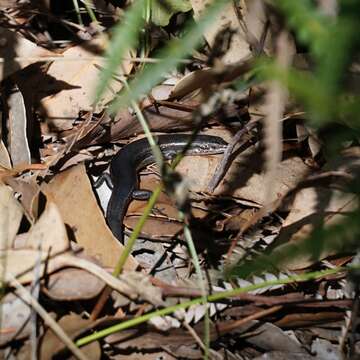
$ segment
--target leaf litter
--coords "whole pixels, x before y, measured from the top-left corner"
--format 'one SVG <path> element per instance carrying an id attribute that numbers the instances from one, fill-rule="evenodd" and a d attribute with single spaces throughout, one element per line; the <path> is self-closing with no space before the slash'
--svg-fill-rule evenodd
<path id="1" fill-rule="evenodd" d="M 190 209 L 185 218 L 195 243 L 209 296 L 241 287 L 250 290 L 206 304 L 199 300 L 183 308 L 178 305 L 202 296 L 194 263 L 190 256 L 182 219 L 170 193 L 161 193 L 119 277 L 111 275 L 125 249 L 107 226 L 105 215 L 110 190 L 99 191 L 93 181 L 105 172 L 113 155 L 128 143 L 142 137 L 143 130 L 133 109 L 126 107 L 111 112 L 126 79 L 136 78 L 163 42 L 181 37 L 186 21 L 198 21 L 210 2 L 201 0 L 153 1 L 150 18 L 144 13 L 147 28 L 140 33 L 142 50 L 137 52 L 124 43 L 123 58 L 117 59 L 98 103 L 93 102 L 101 72 L 108 67 L 104 52 L 111 44 L 110 28 L 123 21 L 129 8 L 123 4 L 115 6 L 101 0 L 77 13 L 65 5 L 37 4 L 25 1 L 8 1 L 0 7 L 0 36 L 2 113 L 0 155 L 0 269 L 2 284 L 0 342 L 5 358 L 27 358 L 34 353 L 38 359 L 66 358 L 153 359 L 197 358 L 236 359 L 337 359 L 356 353 L 359 340 L 354 326 L 358 312 L 358 275 L 354 275 L 352 292 L 348 291 L 349 282 L 343 272 L 291 283 L 291 279 L 311 271 L 333 269 L 351 262 L 355 249 L 325 247 L 317 251 L 283 259 L 281 267 L 271 261 L 271 253 L 295 245 L 301 247 L 320 225 L 327 232 L 358 212 L 358 199 L 353 181 L 357 179 L 359 151 L 356 141 L 341 141 L 338 159 L 333 161 L 322 133 L 306 121 L 312 110 L 301 107 L 278 79 L 254 81 L 251 71 L 264 53 L 286 71 L 301 57 L 300 40 L 284 25 L 271 1 L 242 1 L 227 4 L 204 33 L 202 42 L 187 62 L 153 82 L 159 83 L 139 104 L 152 132 L 173 134 L 201 129 L 202 133 L 219 136 L 232 144 L 225 155 L 185 157 L 176 169 L 189 192 Z M 145 211 L 146 201 L 133 200 L 123 220 L 127 239 Z M 140 188 L 155 192 L 165 170 L 150 165 L 140 173 Z M 229 269 L 254 264 L 259 257 L 271 265 L 264 272 L 226 278 Z M 78 349 L 75 344 L 93 334 L 101 334 L 104 329 L 109 331 Z M 336 17 L 336 9 L 319 2 L 319 10 Z M 156 311 L 174 306 L 174 311 L 165 316 L 156 316 Z M 112 332 L 111 327 L 124 324 L 123 330 Z M 58 323 L 47 320 L 44 312 Z"/>

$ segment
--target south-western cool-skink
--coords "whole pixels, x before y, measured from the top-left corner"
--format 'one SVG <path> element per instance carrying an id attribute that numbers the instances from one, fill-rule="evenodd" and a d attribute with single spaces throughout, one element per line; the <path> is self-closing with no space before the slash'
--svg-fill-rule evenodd
<path id="1" fill-rule="evenodd" d="M 118 152 L 111 161 L 110 168 L 110 174 L 113 185 L 113 188 L 107 209 L 106 217 L 108 225 L 117 239 L 123 243 L 123 219 L 126 213 L 128 205 L 132 198 L 132 194 L 138 187 L 138 171 L 152 163 L 156 163 L 148 142 L 146 138 L 132 142 L 127 145 Z M 210 135 L 198 135 L 192 142 L 190 147 L 185 155 L 206 155 L 223 153 L 225 151 L 227 144 L 222 138 Z M 171 135 L 163 135 L 157 136 L 157 142 L 163 154 L 164 158 L 168 160 L 172 158 L 184 148 L 190 139 L 190 135 L 184 134 L 175 134 Z"/>

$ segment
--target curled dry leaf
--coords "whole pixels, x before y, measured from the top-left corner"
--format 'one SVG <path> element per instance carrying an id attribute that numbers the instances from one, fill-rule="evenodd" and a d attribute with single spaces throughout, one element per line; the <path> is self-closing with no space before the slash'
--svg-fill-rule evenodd
<path id="1" fill-rule="evenodd" d="M 14 193 L 11 188 L 5 185 L 0 182 L 0 250 L 11 248 L 13 244 L 13 242 L 18 231 L 23 214 L 23 209 L 15 198 Z"/>
<path id="2" fill-rule="evenodd" d="M 98 103 L 94 109 L 93 104 L 95 96 L 94 91 L 97 87 L 101 70 L 105 65 L 104 59 L 98 57 L 97 54 L 103 50 L 107 43 L 105 36 L 98 36 L 98 37 L 79 45 L 70 48 L 63 53 L 63 58 L 53 63 L 49 68 L 48 74 L 57 80 L 69 84 L 71 88 L 46 97 L 41 102 L 42 108 L 49 125 L 56 131 L 66 130 L 72 128 L 72 121 L 78 117 L 80 111 L 92 111 L 99 112 L 103 109 L 104 105 L 111 101 L 115 95 L 122 87 L 121 81 L 113 80 L 109 85 L 108 89 Z M 130 71 L 132 67 L 132 63 L 128 61 L 124 61 L 120 67 L 117 76 L 121 75 Z M 88 49 L 94 49 L 97 51 L 92 51 Z"/>
<path id="3" fill-rule="evenodd" d="M 170 99 L 180 99 L 190 94 L 189 98 L 200 100 L 207 97 L 213 88 L 215 89 L 221 84 L 229 82 L 246 73 L 251 67 L 252 59 L 248 56 L 247 58 L 230 64 L 203 69 L 194 71 L 184 76 L 174 87 L 170 95 Z M 194 90 L 202 90 L 199 92 Z"/>
<path id="4" fill-rule="evenodd" d="M 213 69 L 202 69 L 191 72 L 178 81 L 174 87 L 171 93 L 170 98 L 175 99 L 180 99 L 188 95 L 196 90 L 200 88 L 208 88 L 212 85 L 216 84 L 215 75 Z"/>
<path id="5" fill-rule="evenodd" d="M 53 300 L 62 301 L 73 301 L 91 299 L 100 294 L 105 285 L 103 281 L 94 275 L 85 271 L 80 269 L 68 268 L 55 273 L 51 274 L 46 284 L 46 288 L 41 289 Z"/>
<path id="6" fill-rule="evenodd" d="M 150 325 L 140 326 L 136 329 L 125 330 L 108 336 L 105 340 L 113 346 L 119 349 L 125 349 L 134 348 L 139 350 L 154 349 L 165 346 L 180 357 L 184 357 L 184 350 L 182 346 L 186 345 L 187 349 L 197 342 L 192 335 L 182 329 L 173 329 L 166 331 L 161 331 L 156 329 Z M 211 324 L 210 336 L 211 340 L 215 340 L 220 336 L 226 334 L 232 334 L 236 337 L 243 336 L 248 341 L 262 349 L 267 350 L 279 350 L 305 354 L 305 351 L 297 341 L 293 339 L 278 327 L 269 323 L 261 324 L 258 321 L 250 320 L 245 323 L 236 325 L 237 321 L 229 325 L 229 321 L 223 322 L 217 322 L 217 327 Z M 203 339 L 204 333 L 204 325 L 202 322 L 192 326 L 199 337 Z M 199 351 L 196 358 L 203 357 Z"/>
<path id="7" fill-rule="evenodd" d="M 99 260 L 105 266 L 110 267 L 114 267 L 123 250 L 123 246 L 113 235 L 107 226 L 103 215 L 98 205 L 85 169 L 85 165 L 78 165 L 67 170 L 55 176 L 53 180 L 48 184 L 43 184 L 42 189 L 47 196 L 55 202 L 60 212 L 65 223 L 73 230 L 77 243 L 84 248 L 87 255 L 92 256 Z M 137 265 L 136 261 L 130 256 L 127 261 L 125 268 L 129 270 L 135 269 Z"/>

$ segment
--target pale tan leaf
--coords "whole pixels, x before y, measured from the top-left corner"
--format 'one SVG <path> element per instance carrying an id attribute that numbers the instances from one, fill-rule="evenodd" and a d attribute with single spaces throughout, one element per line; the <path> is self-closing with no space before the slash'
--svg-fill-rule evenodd
<path id="1" fill-rule="evenodd" d="M 214 73 L 212 69 L 202 69 L 200 70 L 196 70 L 186 75 L 176 83 L 174 87 L 171 92 L 171 98 L 180 99 L 201 87 L 208 87 L 214 83 Z"/>
<path id="2" fill-rule="evenodd" d="M 28 322 L 31 313 L 31 309 L 22 299 L 11 293 L 9 293 L 1 299 L 0 308 L 1 327 L 0 332 L 0 345 L 3 346 L 9 341 L 16 339 L 21 339 L 26 337 L 30 335 L 31 331 L 31 324 L 29 320 Z"/>
<path id="3" fill-rule="evenodd" d="M 0 5 L 0 9 L 5 9 L 14 7 L 18 5 L 18 1 L 16 0 L 2 0 Z"/>
<path id="4" fill-rule="evenodd" d="M 11 281 L 13 277 L 17 277 L 20 276 L 18 280 L 22 283 L 27 283 L 31 282 L 34 278 L 34 274 L 33 267 L 37 264 L 38 260 L 45 261 L 48 256 L 47 252 L 43 252 L 34 250 L 9 250 L 5 251 L 0 251 L 0 272 L 2 275 L 2 280 L 6 283 Z M 43 266 L 40 271 L 43 272 Z"/>
<path id="5" fill-rule="evenodd" d="M 23 214 L 23 209 L 15 198 L 14 193 L 11 188 L 1 183 L 0 184 L 0 249 L 6 249 L 11 247 L 18 231 Z"/>
<path id="6" fill-rule="evenodd" d="M 55 202 L 65 223 L 73 229 L 76 240 L 80 246 L 82 246 L 87 254 L 96 258 L 105 266 L 114 267 L 118 260 L 123 250 L 123 245 L 115 238 L 110 230 L 107 226 L 103 215 L 98 205 L 85 169 L 85 165 L 78 165 L 67 170 L 59 174 L 48 184 L 43 184 L 42 189 L 47 196 Z M 137 262 L 130 256 L 126 264 L 126 268 L 130 270 L 137 267 Z"/>
<path id="7" fill-rule="evenodd" d="M 63 59 L 56 61 L 49 67 L 48 74 L 53 77 L 58 81 L 62 81 L 70 85 L 71 89 L 63 90 L 56 94 L 45 97 L 41 102 L 42 108 L 50 126 L 57 131 L 72 129 L 72 121 L 78 117 L 80 111 L 93 111 L 98 112 L 102 110 L 105 104 L 112 100 L 117 92 L 121 89 L 122 85 L 119 80 L 113 80 L 96 106 L 96 108 L 93 108 L 95 89 L 99 80 L 99 76 L 103 67 L 105 67 L 105 60 L 93 54 L 88 49 L 93 47 L 99 49 L 104 49 L 108 40 L 103 36 L 99 36 L 83 44 L 75 46 L 67 50 L 63 54 Z M 132 67 L 132 63 L 128 61 L 124 61 L 119 69 L 117 76 L 119 76 L 130 71 Z"/>
<path id="8" fill-rule="evenodd" d="M 61 301 L 75 301 L 87 299 L 91 299 L 99 295 L 104 287 L 104 282 L 94 275 L 81 269 L 67 268 L 68 269 L 63 269 L 50 275 L 44 290 L 48 296 L 54 300 Z"/>
<path id="9" fill-rule="evenodd" d="M 0 80 L 4 79 L 8 76 L 19 70 L 24 68 L 29 65 L 36 62 L 45 61 L 48 56 L 57 57 L 58 55 L 50 51 L 45 49 L 26 39 L 17 32 L 1 27 L 0 30 Z"/>
<path id="10" fill-rule="evenodd" d="M 279 242 L 292 241 L 300 242 L 309 236 L 316 226 L 322 225 L 326 227 L 341 222 L 348 213 L 355 210 L 358 206 L 358 201 L 356 195 L 335 189 L 329 186 L 323 186 L 319 185 L 320 186 L 301 189 L 296 195 L 289 214 L 285 220 L 279 236 Z M 359 160 L 360 148 L 354 147 L 347 150 L 343 156 L 335 162 L 329 164 L 325 167 L 323 172 L 318 173 L 319 176 L 324 173 L 335 171 L 339 174 L 350 175 L 357 175 L 360 171 L 360 164 Z M 309 254 L 302 257 L 298 256 L 285 264 L 289 269 L 299 269 L 310 265 L 318 259 L 313 260 Z M 317 258 L 321 259 L 334 254 L 327 248 L 319 254 Z"/>
<path id="11" fill-rule="evenodd" d="M 207 156 L 195 156 L 185 157 L 176 169 L 185 177 L 189 190 L 194 192 L 205 191 L 213 175 L 213 172 L 221 158 L 221 155 L 211 155 Z"/>
<path id="12" fill-rule="evenodd" d="M 6 169 L 10 169 L 11 167 L 11 160 L 7 149 L 3 141 L 3 140 L 0 139 L 0 167 L 2 167 Z M 1 116 L 1 111 L 0 114 Z"/>
<path id="13" fill-rule="evenodd" d="M 12 284 L 15 277 L 17 281 L 23 284 L 34 281 L 34 267 L 38 265 L 39 260 L 41 261 L 40 272 L 41 276 L 46 270 L 46 274 L 50 274 L 63 268 L 68 267 L 73 267 L 82 269 L 96 276 L 112 288 L 129 297 L 133 298 L 137 296 L 139 289 L 130 286 L 123 281 L 116 278 L 97 265 L 87 260 L 75 256 L 69 253 L 59 255 L 49 258 L 48 252 L 35 250 L 22 249 L 16 250 L 0 251 L 0 274 L 2 274 L 2 280 L 6 283 Z"/>
<path id="14" fill-rule="evenodd" d="M 39 249 L 50 254 L 58 253 L 67 250 L 69 247 L 69 243 L 64 223 L 56 204 L 48 201 L 44 211 L 37 222 L 32 226 L 27 234 L 24 246 L 29 249 Z"/>
<path id="15" fill-rule="evenodd" d="M 265 181 L 265 177 L 263 165 L 263 157 L 260 151 L 253 146 L 239 155 L 232 164 L 224 179 L 216 189 L 215 194 L 222 195 L 231 195 L 235 197 L 256 203 L 261 206 L 265 204 L 266 190 L 264 186 Z M 271 202 L 281 198 L 292 189 L 311 172 L 311 169 L 305 164 L 301 158 L 297 157 L 291 157 L 281 161 L 278 166 L 275 175 Z"/>

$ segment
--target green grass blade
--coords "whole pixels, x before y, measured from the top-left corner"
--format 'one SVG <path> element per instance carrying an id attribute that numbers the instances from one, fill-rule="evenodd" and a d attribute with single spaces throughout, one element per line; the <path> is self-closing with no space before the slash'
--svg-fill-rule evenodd
<path id="1" fill-rule="evenodd" d="M 124 17 L 121 22 L 115 26 L 112 40 L 106 53 L 107 61 L 105 68 L 101 73 L 98 85 L 96 91 L 96 97 L 95 102 L 98 102 L 101 96 L 104 92 L 109 82 L 123 61 L 125 55 L 128 50 L 136 46 L 139 38 L 139 34 L 143 27 L 144 21 L 143 15 L 144 5 L 144 0 L 136 0 L 129 10 L 126 12 Z"/>
<path id="2" fill-rule="evenodd" d="M 115 112 L 120 108 L 129 105 L 131 101 L 136 101 L 142 96 L 150 91 L 164 76 L 168 72 L 172 69 L 186 56 L 190 54 L 200 41 L 206 28 L 213 23 L 224 5 L 229 1 L 227 0 L 216 0 L 210 5 L 199 20 L 188 28 L 186 34 L 180 39 L 172 39 L 158 54 L 159 62 L 144 67 L 144 69 L 130 84 L 131 92 L 123 92 L 112 105 L 109 112 Z"/>
<path id="3" fill-rule="evenodd" d="M 205 347 L 204 350 L 204 358 L 205 360 L 209 358 L 210 338 L 210 319 L 208 306 L 207 293 L 205 283 L 201 269 L 199 258 L 193 240 L 190 229 L 188 225 L 185 220 L 185 214 L 181 211 L 179 211 L 179 218 L 184 224 L 183 226 L 184 234 L 193 263 L 197 277 L 198 277 L 197 281 L 202 295 L 202 303 L 205 307 L 204 320 L 204 338 L 203 342 Z"/>
<path id="4" fill-rule="evenodd" d="M 289 277 L 285 279 L 280 279 L 269 281 L 264 281 L 263 283 L 250 285 L 246 287 L 238 288 L 231 290 L 222 291 L 206 297 L 208 302 L 215 302 L 234 297 L 240 294 L 266 287 L 278 285 L 283 285 L 298 282 L 308 281 L 343 272 L 360 269 L 355 266 L 353 267 L 341 267 L 319 271 L 306 273 Z M 203 302 L 203 298 L 202 297 L 191 300 L 162 309 L 147 313 L 141 316 L 128 320 L 99 331 L 93 334 L 81 338 L 76 341 L 76 346 L 82 346 L 105 337 L 114 333 L 120 331 L 133 327 L 146 322 L 155 317 L 169 315 L 181 309 L 186 309 L 193 305 L 200 304 Z"/>

